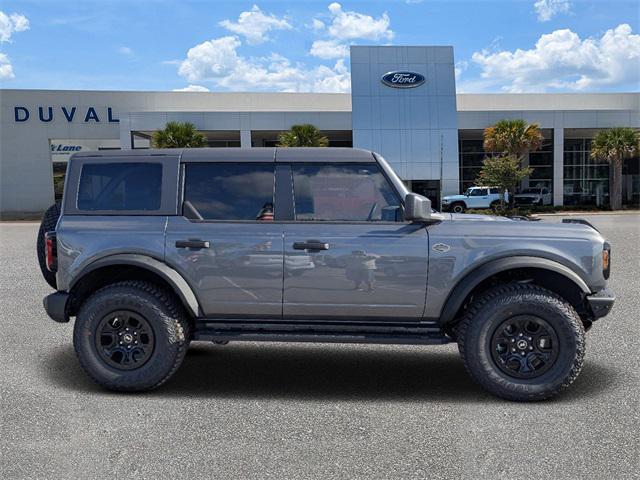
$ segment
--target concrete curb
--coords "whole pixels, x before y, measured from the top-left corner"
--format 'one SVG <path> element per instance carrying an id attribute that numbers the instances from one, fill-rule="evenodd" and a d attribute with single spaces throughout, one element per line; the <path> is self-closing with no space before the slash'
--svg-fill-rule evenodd
<path id="1" fill-rule="evenodd" d="M 562 211 L 550 213 L 540 213 L 532 214 L 532 216 L 571 216 L 594 215 L 640 215 L 640 210 L 622 210 L 618 211 Z"/>

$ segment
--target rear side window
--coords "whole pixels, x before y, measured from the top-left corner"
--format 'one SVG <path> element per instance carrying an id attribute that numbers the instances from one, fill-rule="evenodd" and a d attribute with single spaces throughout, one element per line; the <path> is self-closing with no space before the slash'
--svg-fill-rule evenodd
<path id="1" fill-rule="evenodd" d="M 186 165 L 184 200 L 189 202 L 205 220 L 232 221 L 273 221 L 274 209 L 274 164 L 228 163 L 193 163 Z"/>
<path id="2" fill-rule="evenodd" d="M 500 193 L 498 188 L 491 188 L 490 190 L 490 194 L 498 194 Z"/>
<path id="3" fill-rule="evenodd" d="M 315 164 L 292 164 L 295 202 L 295 220 L 300 221 L 401 221 L 401 202 L 377 165 L 361 164 L 344 165 L 336 164 L 319 165 Z"/>
<path id="4" fill-rule="evenodd" d="M 152 211 L 160 209 L 162 185 L 162 165 L 153 163 L 121 163 L 85 164 L 82 168 L 79 184 L 77 203 L 78 210 L 91 211 Z"/>

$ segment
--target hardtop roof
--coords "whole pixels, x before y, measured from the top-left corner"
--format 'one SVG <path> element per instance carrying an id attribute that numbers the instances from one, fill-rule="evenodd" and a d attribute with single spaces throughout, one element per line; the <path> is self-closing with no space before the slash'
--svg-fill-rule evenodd
<path id="1" fill-rule="evenodd" d="M 309 162 L 371 162 L 375 161 L 371 151 L 356 148 L 338 147 L 312 148 L 305 147 L 293 148 L 275 148 L 263 147 L 241 148 L 226 147 L 228 148 L 203 148 L 114 150 L 91 152 L 80 152 L 72 155 L 76 158 L 115 157 L 138 157 L 143 162 L 144 157 L 155 158 L 165 156 L 179 157 L 182 163 L 193 162 Z"/>

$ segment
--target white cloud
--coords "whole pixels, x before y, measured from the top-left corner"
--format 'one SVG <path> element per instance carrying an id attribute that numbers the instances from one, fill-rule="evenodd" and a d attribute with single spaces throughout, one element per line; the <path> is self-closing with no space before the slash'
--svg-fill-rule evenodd
<path id="1" fill-rule="evenodd" d="M 570 12 L 570 4 L 569 0 L 537 0 L 534 4 L 534 8 L 538 16 L 538 20 L 544 22 L 549 20 L 558 14 Z"/>
<path id="2" fill-rule="evenodd" d="M 178 73 L 191 82 L 211 82 L 218 87 L 234 91 L 266 91 L 347 92 L 350 87 L 350 75 L 342 59 L 337 61 L 333 67 L 319 66 L 309 68 L 302 64 L 293 64 L 284 56 L 276 54 L 261 58 L 249 58 L 241 55 L 236 51 L 242 42 L 236 37 L 228 36 L 203 42 L 187 51 L 187 57 L 180 65 Z"/>
<path id="3" fill-rule="evenodd" d="M 349 53 L 349 43 L 355 39 L 374 40 L 391 40 L 395 33 L 389 29 L 390 19 L 386 12 L 377 19 L 365 14 L 352 11 L 344 11 L 339 3 L 334 2 L 328 6 L 330 19 L 328 26 L 321 20 L 314 18 L 312 28 L 315 32 L 326 31 L 328 39 L 314 41 L 309 52 L 309 55 L 324 59 L 334 59 L 347 57 Z"/>
<path id="4" fill-rule="evenodd" d="M 234 36 L 226 36 L 206 41 L 188 50 L 186 59 L 181 62 L 178 73 L 189 81 L 193 82 L 203 79 L 219 78 L 227 76 L 232 72 L 238 63 L 239 59 L 236 50 L 241 44 L 240 40 Z"/>
<path id="5" fill-rule="evenodd" d="M 264 14 L 257 5 L 253 5 L 251 11 L 245 11 L 240 14 L 237 22 L 226 20 L 219 22 L 219 25 L 234 33 L 244 36 L 248 44 L 253 45 L 263 43 L 269 39 L 266 34 L 272 30 L 290 30 L 292 27 L 285 18 L 279 18 L 272 14 Z"/>
<path id="6" fill-rule="evenodd" d="M 615 28 L 608 30 L 599 38 L 587 38 L 583 40 L 575 33 L 568 29 L 558 30 L 540 37 L 533 48 L 528 50 L 502 51 L 493 52 L 485 51 L 473 53 L 472 60 L 482 68 L 481 76 L 485 83 L 509 92 L 546 91 L 555 89 L 581 91 L 589 89 L 595 90 L 605 87 L 640 85 L 640 35 L 632 33 L 631 27 L 627 24 L 621 24 Z"/>
<path id="7" fill-rule="evenodd" d="M 331 23 L 328 28 L 328 32 L 330 36 L 336 39 L 343 40 L 363 39 L 370 40 L 391 40 L 395 33 L 389 29 L 390 19 L 386 12 L 376 19 L 368 15 L 352 11 L 344 11 L 339 3 L 334 2 L 330 4 L 328 8 L 331 16 Z"/>
<path id="8" fill-rule="evenodd" d="M 15 13 L 8 15 L 1 11 L 0 12 L 0 43 L 12 41 L 11 40 L 13 33 L 25 31 L 29 29 L 29 20 L 24 15 Z"/>
<path id="9" fill-rule="evenodd" d="M 343 58 L 349 56 L 349 46 L 345 44 L 341 43 L 337 40 L 315 40 L 313 43 L 309 52 L 310 55 L 324 59 L 328 59 Z"/>
<path id="10" fill-rule="evenodd" d="M 134 52 L 132 48 L 125 46 L 121 46 L 123 47 L 118 48 L 118 52 L 123 55 L 130 56 L 134 54 Z"/>
<path id="11" fill-rule="evenodd" d="M 191 84 L 186 87 L 181 88 L 173 89 L 174 92 L 208 92 L 210 91 L 207 87 L 199 85 L 193 85 Z"/>
<path id="12" fill-rule="evenodd" d="M 456 81 L 458 81 L 461 75 L 468 67 L 468 61 L 464 60 L 463 60 L 456 62 L 454 68 L 454 72 Z"/>
<path id="13" fill-rule="evenodd" d="M 7 55 L 3 53 L 0 53 L 0 80 L 11 79 L 15 77 L 12 66 L 9 59 Z"/>
<path id="14" fill-rule="evenodd" d="M 311 29 L 316 32 L 324 30 L 326 26 L 321 20 L 314 18 L 310 26 Z"/>

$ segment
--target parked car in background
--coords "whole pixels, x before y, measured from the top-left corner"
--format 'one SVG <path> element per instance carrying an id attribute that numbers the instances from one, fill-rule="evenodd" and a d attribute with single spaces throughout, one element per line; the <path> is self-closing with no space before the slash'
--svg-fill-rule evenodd
<path id="1" fill-rule="evenodd" d="M 494 187 L 483 187 L 478 186 L 468 188 L 463 195 L 451 195 L 443 197 L 442 204 L 444 211 L 452 211 L 455 213 L 462 213 L 468 209 L 486 209 L 490 208 L 495 209 L 500 205 L 500 192 L 498 188 Z M 505 202 L 508 202 L 508 191 L 505 195 Z"/>
<path id="2" fill-rule="evenodd" d="M 548 188 L 542 187 L 543 188 L 538 187 L 534 188 L 524 188 L 521 192 L 514 195 L 514 200 L 517 205 L 537 205 L 539 206 L 552 204 L 552 195 Z"/>

